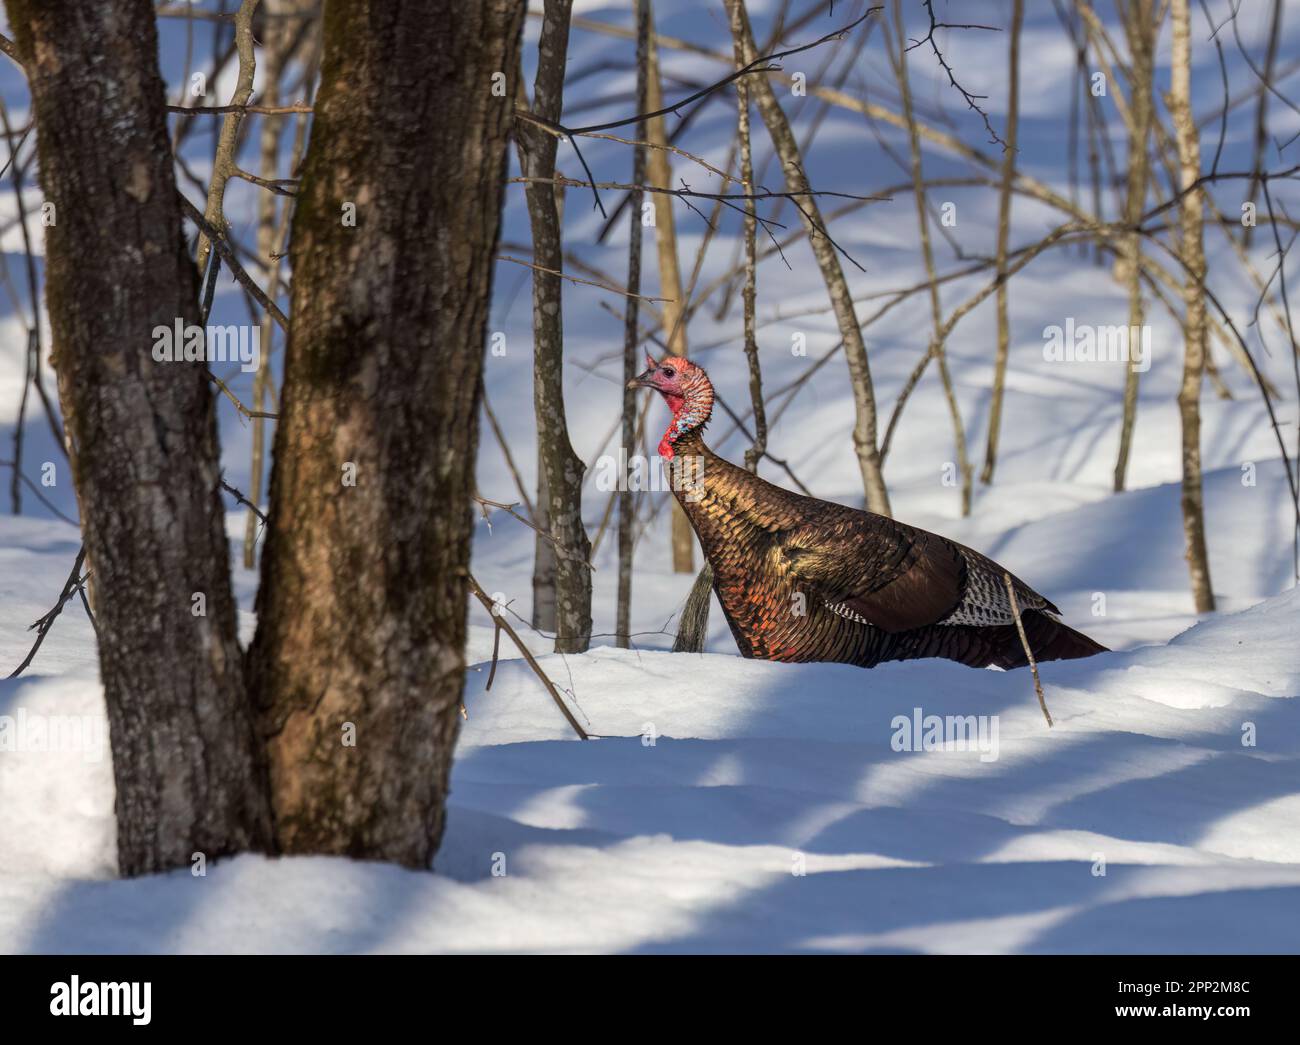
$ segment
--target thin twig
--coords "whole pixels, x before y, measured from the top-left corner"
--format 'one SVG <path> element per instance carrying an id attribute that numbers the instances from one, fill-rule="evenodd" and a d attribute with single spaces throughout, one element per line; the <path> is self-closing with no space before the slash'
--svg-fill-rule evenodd
<path id="1" fill-rule="evenodd" d="M 626 297 L 634 297 L 640 300 L 665 302 L 673 299 L 658 297 L 649 297 L 638 294 L 631 294 L 608 284 L 571 276 L 561 271 L 549 268 L 508 255 L 498 254 L 496 260 L 509 262 L 562 278 L 576 284 L 591 286 Z M 515 179 L 520 181 L 533 179 Z M 572 184 L 585 184 L 576 182 Z"/>
<path id="2" fill-rule="evenodd" d="M 720 90 L 741 77 L 754 74 L 780 70 L 781 66 L 772 64 L 781 59 L 813 49 L 829 41 L 840 39 L 881 8 L 873 6 L 860 17 L 842 28 L 835 30 L 808 44 L 758 57 L 719 80 L 666 107 L 647 113 L 638 113 L 630 117 L 588 126 L 571 128 L 554 121 L 544 121 L 548 130 L 567 135 L 578 159 L 588 177 L 593 193 L 596 207 L 607 217 L 599 195 L 601 185 L 597 185 L 574 137 L 636 124 L 643 126 L 651 119 L 677 113 L 683 108 Z M 516 115 L 539 124 L 544 118 L 517 110 Z"/>
<path id="3" fill-rule="evenodd" d="M 519 504 L 494 501 L 475 493 L 470 496 L 479 506 L 483 518 L 491 533 L 491 525 L 489 508 L 494 508 L 505 512 L 531 529 L 553 545 L 558 557 L 577 561 L 593 572 L 596 568 L 590 562 L 577 556 L 570 556 L 560 545 L 551 534 L 515 511 Z"/>
<path id="4" fill-rule="evenodd" d="M 36 629 L 38 633 L 36 640 L 25 658 L 7 678 L 11 679 L 18 677 L 31 663 L 63 608 L 67 602 L 84 582 L 80 572 L 86 556 L 86 549 L 83 542 L 58 601 L 53 608 L 31 625 L 28 630 Z"/>
<path id="5" fill-rule="evenodd" d="M 313 106 L 305 102 L 298 102 L 282 106 L 242 105 L 236 104 L 216 106 L 195 106 L 169 105 L 165 107 L 168 112 L 189 116 L 202 115 L 245 114 L 249 113 L 263 115 L 283 115 L 313 113 Z"/>
<path id="6" fill-rule="evenodd" d="M 279 415 L 273 412 L 251 410 L 243 404 L 223 380 L 208 370 L 207 376 L 231 402 L 235 406 L 239 413 L 250 420 L 255 418 L 278 419 Z"/>
<path id="7" fill-rule="evenodd" d="M 958 81 L 934 38 L 935 31 L 943 29 L 966 29 L 992 31 L 1001 31 L 996 27 L 977 24 L 955 24 L 939 22 L 934 13 L 932 0 L 923 0 L 923 5 L 929 17 L 930 25 L 925 37 L 913 41 L 905 50 L 909 51 L 929 42 L 933 54 L 948 77 L 952 87 L 962 95 L 968 106 L 981 116 L 985 127 L 989 134 L 991 143 L 1001 145 L 1004 151 L 1010 148 L 1004 140 L 998 136 L 985 110 L 977 103 L 977 99 L 987 99 L 986 95 L 975 95 L 965 89 Z"/>
<path id="8" fill-rule="evenodd" d="M 247 273 L 239 262 L 228 240 L 206 220 L 201 212 L 182 193 L 178 193 L 185 214 L 192 221 L 207 235 L 216 251 L 226 263 L 237 280 L 259 304 L 271 314 L 281 328 L 287 333 L 289 326 L 288 318 Z"/>
<path id="9" fill-rule="evenodd" d="M 1024 649 L 1033 678 L 1037 698 L 1049 728 L 1053 726 L 1053 721 L 1045 702 L 1045 698 L 1036 662 L 1023 625 L 1013 580 L 1009 573 L 1004 572 L 1004 580 L 1009 596 L 1017 630 Z"/>
<path id="10" fill-rule="evenodd" d="M 235 498 L 237 502 L 243 505 L 256 515 L 264 525 L 268 523 L 267 516 L 250 500 L 239 490 L 230 484 L 222 477 L 219 481 L 222 489 L 229 493 Z"/>

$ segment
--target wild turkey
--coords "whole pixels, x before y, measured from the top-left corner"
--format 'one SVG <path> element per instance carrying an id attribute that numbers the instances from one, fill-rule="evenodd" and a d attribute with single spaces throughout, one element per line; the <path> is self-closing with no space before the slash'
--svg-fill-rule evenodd
<path id="1" fill-rule="evenodd" d="M 713 587 L 743 656 L 791 662 L 831 661 L 870 667 L 885 661 L 939 656 L 977 667 L 1017 667 L 1028 663 L 1015 624 L 1002 567 L 978 552 L 943 537 L 882 516 L 790 492 L 720 458 L 706 447 L 701 436 L 713 409 L 714 389 L 702 367 L 671 355 L 658 364 L 647 355 L 648 369 L 630 384 L 658 390 L 674 414 L 657 451 L 673 468 L 673 489 L 697 535 L 713 572 Z M 1060 621 L 1058 608 L 1014 576 L 1012 580 L 1025 631 L 1037 661 L 1077 658 L 1105 651 L 1104 647 Z"/>

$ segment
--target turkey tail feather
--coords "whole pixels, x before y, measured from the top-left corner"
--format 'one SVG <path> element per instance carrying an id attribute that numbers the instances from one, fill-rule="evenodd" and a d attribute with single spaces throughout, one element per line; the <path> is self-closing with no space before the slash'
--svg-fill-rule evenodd
<path id="1" fill-rule="evenodd" d="M 1037 662 L 1082 658 L 1109 650 L 1086 635 L 1051 617 L 1035 611 L 1023 613 L 1022 620 L 1028 641 Z M 1004 668 L 1022 667 L 1028 664 L 1022 644 L 1014 626 L 1003 628 L 1008 637 L 1002 642 L 993 663 Z"/>
<path id="2" fill-rule="evenodd" d="M 702 652 L 707 638 L 710 604 L 713 592 L 713 571 L 707 561 L 698 574 L 690 592 L 680 618 L 678 630 L 672 652 Z"/>

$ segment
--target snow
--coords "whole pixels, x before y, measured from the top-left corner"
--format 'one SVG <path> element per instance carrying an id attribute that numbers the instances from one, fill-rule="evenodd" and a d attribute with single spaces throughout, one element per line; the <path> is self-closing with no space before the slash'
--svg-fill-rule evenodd
<path id="1" fill-rule="evenodd" d="M 528 629 L 533 533 L 500 512 L 476 528 L 473 569 L 484 589 L 510 602 L 511 618 L 594 741 L 580 743 L 506 637 L 491 691 L 485 689 L 494 637 L 489 616 L 471 606 L 465 721 L 454 764 L 447 832 L 432 875 L 340 859 L 245 856 L 133 881 L 116 878 L 112 775 L 92 628 L 79 604 L 69 603 L 28 671 L 0 687 L 0 950 L 146 952 L 1149 952 L 1294 951 L 1300 931 L 1300 595 L 1294 587 L 1289 492 L 1277 445 L 1251 381 L 1217 343 L 1211 349 L 1233 399 L 1202 396 L 1207 531 L 1218 612 L 1198 618 L 1189 595 L 1179 507 L 1181 333 L 1161 305 L 1151 304 L 1153 367 L 1144 375 L 1127 493 L 1111 493 L 1123 384 L 1122 365 L 1047 362 L 1042 333 L 1049 324 L 1126 322 L 1125 295 L 1108 270 L 1065 248 L 1039 257 L 1011 282 L 1011 354 L 997 482 L 975 488 L 973 515 L 961 519 L 957 489 L 943 480 L 954 453 L 947 405 L 932 371 L 909 402 L 885 470 L 896 515 L 989 553 L 1059 605 L 1067 620 L 1116 652 L 1041 667 L 1054 728 L 1046 727 L 1027 672 L 980 671 L 936 660 L 879 666 L 787 665 L 741 660 L 715 603 L 706 654 L 665 653 L 692 577 L 670 572 L 666 493 L 648 493 L 634 585 L 635 650 L 611 648 L 616 569 L 610 532 L 596 555 L 594 648 L 564 657 Z M 27 495 L 24 516 L 0 516 L 0 668 L 6 673 L 30 648 L 29 626 L 58 597 L 80 536 Z M 788 404 L 772 431 L 771 449 L 820 497 L 861 505 L 844 361 L 832 357 Z M 622 322 L 590 287 L 566 289 L 566 409 L 576 451 L 594 469 L 618 412 Z M 759 342 L 769 391 L 796 379 L 839 340 L 806 247 L 759 267 Z M 491 325 L 506 335 L 507 355 L 485 358 L 486 389 L 530 488 L 534 484 L 528 272 L 500 265 Z M 837 238 L 868 270 L 850 275 L 860 298 L 922 279 L 912 200 L 903 195 L 836 221 Z M 1064 119 L 1072 63 L 1027 62 L 1023 168 L 1066 194 Z M 1207 241 L 1216 289 L 1283 398 L 1277 410 L 1293 443 L 1297 401 L 1284 339 L 1267 314 L 1250 327 L 1255 294 L 1220 235 Z M 808 162 L 814 184 L 863 193 L 902 180 L 857 116 L 832 113 Z M 948 349 L 975 467 L 982 460 L 996 334 L 988 303 L 961 321 Z M 888 411 L 929 338 L 928 302 L 917 296 L 866 329 L 878 399 Z M 703 308 L 689 331 L 722 396 L 742 414 L 748 394 L 737 320 Z M 597 246 L 600 219 L 576 192 L 566 205 L 566 234 L 588 262 L 618 279 L 626 263 L 625 226 Z M 952 43 L 996 119 L 1003 110 L 1002 39 L 975 33 Z M 0 442 L 10 445 L 25 332 L 12 311 L 0 316 Z M 958 240 L 971 255 L 991 251 L 997 199 L 985 190 L 955 189 Z M 721 46 L 720 23 L 696 4 L 660 2 L 655 9 L 662 32 Z M 75 518 L 72 488 L 48 431 L 28 417 L 27 474 L 59 462 L 51 503 Z M 231 505 L 227 521 L 243 639 L 251 637 L 257 573 L 241 566 L 244 512 Z M 915 70 L 918 103 L 979 140 L 947 84 L 921 63 Z M 222 403 L 223 461 L 229 481 L 247 490 L 250 428 Z M 487 426 L 481 433 L 477 480 L 484 497 L 513 500 L 513 482 Z M 735 112 L 716 105 L 694 125 L 688 146 L 721 165 Z M 1014 243 L 1030 242 L 1060 220 L 1044 207 L 1017 199 Z M 583 152 L 600 177 L 624 178 L 630 160 L 621 146 L 593 141 Z M 1051 9 L 1028 15 L 1026 54 L 1062 50 Z M 1213 52 L 1197 49 L 1197 111 L 1213 107 L 1220 89 Z M 609 39 L 575 33 L 573 69 L 610 57 Z M 746 445 L 720 417 L 707 434 L 711 447 L 735 461 Z M 508 193 L 504 240 L 528 241 L 521 193 Z M 873 43 L 847 85 L 884 83 L 883 59 Z M 240 293 L 222 280 L 213 322 L 242 322 Z M 673 52 L 664 68 L 705 82 L 719 67 Z M 728 268 L 734 246 L 723 238 L 707 257 L 702 284 Z M 946 311 L 983 285 L 981 275 L 944 285 Z M 681 253 L 693 259 L 702 227 L 681 213 Z M 589 486 L 584 521 L 594 534 L 607 496 Z M 582 13 L 625 22 L 626 6 L 591 1 Z M 928 175 L 961 172 L 940 150 L 925 153 Z M 997 5 L 976 5 L 971 21 L 1004 21 Z M 1270 237 L 1257 237 L 1255 264 L 1269 272 Z M 1234 123 L 1224 165 L 1250 140 Z M 22 88 L 3 80 L 11 112 L 25 107 Z M 23 270 L 12 231 L 3 241 L 13 272 Z M 251 193 L 229 208 L 246 231 Z M 601 90 L 624 91 L 630 78 L 611 72 Z M 15 216 L 13 201 L 0 193 L 0 226 Z M 1288 43 L 1295 49 L 1300 19 L 1283 19 Z M 806 335 L 807 357 L 791 354 L 792 334 Z M 935 716 L 944 729 L 938 745 L 924 741 Z M 64 739 L 52 750 L 38 738 L 52 728 Z M 693 187 L 710 190 L 713 179 L 689 170 Z M 651 410 L 652 444 L 667 413 Z M 750 3 L 764 27 L 773 5 Z M 652 262 L 642 292 L 657 294 Z M 954 261 L 937 239 L 941 268 Z"/>
<path id="2" fill-rule="evenodd" d="M 210 865 L 202 878 L 184 870 L 133 881 L 115 880 L 111 764 L 91 751 L 3 751 L 0 770 L 0 948 L 19 951 L 335 952 L 863 950 L 961 952 L 1290 950 L 1300 934 L 1300 657 L 1300 593 L 1293 589 L 1238 613 L 1216 616 L 1163 643 L 1042 667 L 1055 728 L 1046 728 L 1025 672 L 978 671 L 943 662 L 890 664 L 868 672 L 841 665 L 779 665 L 713 653 L 687 655 L 597 647 L 583 656 L 542 656 L 544 670 L 573 693 L 581 721 L 601 739 L 578 742 L 522 659 L 503 661 L 488 692 L 485 663 L 470 668 L 447 834 L 432 875 L 337 859 L 246 856 Z M 104 717 L 93 661 L 73 653 L 90 642 L 88 622 L 68 611 L 27 676 L 0 684 L 0 715 Z M 993 750 L 896 750 L 897 717 L 910 718 L 980 715 L 997 732 Z M 13 558 L 6 575 L 1 654 L 11 658 L 24 647 L 8 584 L 36 590 L 66 562 L 66 543 Z"/>

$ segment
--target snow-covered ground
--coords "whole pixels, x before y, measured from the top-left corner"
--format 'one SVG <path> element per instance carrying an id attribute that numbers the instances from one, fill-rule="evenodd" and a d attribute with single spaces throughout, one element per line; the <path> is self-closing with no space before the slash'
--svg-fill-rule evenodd
<path id="1" fill-rule="evenodd" d="M 741 660 L 715 604 L 708 654 L 666 654 L 691 577 L 669 569 L 666 494 L 645 494 L 634 590 L 635 651 L 612 649 L 615 568 L 610 534 L 595 555 L 595 647 L 584 656 L 553 656 L 545 639 L 520 628 L 594 740 L 580 743 L 507 641 L 492 690 L 484 690 L 493 630 L 474 606 L 465 705 L 446 835 L 432 875 L 337 859 L 242 857 L 190 872 L 116 881 L 112 786 L 92 630 L 78 604 L 70 604 L 26 674 L 0 684 L 0 717 L 24 751 L 0 746 L 0 950 L 211 951 L 1296 951 L 1300 941 L 1300 597 L 1293 586 L 1290 503 L 1279 451 L 1252 383 L 1216 342 L 1213 355 L 1233 398 L 1203 397 L 1207 527 L 1218 612 L 1199 621 L 1191 607 L 1178 506 L 1180 332 L 1161 305 L 1151 304 L 1153 367 L 1144 375 L 1127 493 L 1111 494 L 1123 381 L 1122 364 L 1048 362 L 1042 332 L 1053 323 L 1125 324 L 1125 296 L 1109 270 L 1066 248 L 1039 257 L 1011 282 L 1012 349 L 997 482 L 976 488 L 972 517 L 960 519 L 958 490 L 944 481 L 955 452 L 947 408 L 932 370 L 909 403 L 885 469 L 896 515 L 989 553 L 1060 605 L 1068 621 L 1117 651 L 1041 669 L 1055 728 L 1047 729 L 1026 672 L 979 671 L 933 660 L 860 669 Z M 621 371 L 621 299 L 573 286 L 566 290 L 567 409 L 575 447 L 589 466 L 611 450 Z M 27 497 L 28 515 L 0 517 L 0 669 L 19 663 L 31 641 L 27 626 L 51 606 L 75 557 L 79 534 Z M 861 505 L 843 360 L 832 357 L 785 407 L 770 446 L 818 496 Z M 797 379 L 838 340 L 811 256 L 799 246 L 759 268 L 760 350 L 769 391 Z M 1029 5 L 1023 168 L 1068 194 L 1064 160 L 1072 58 L 1041 60 L 1061 40 L 1049 6 Z M 533 481 L 528 271 L 500 265 L 491 327 L 506 334 L 507 354 L 485 360 L 487 392 L 528 483 Z M 835 236 L 868 270 L 849 269 L 864 318 L 886 292 L 924 278 L 909 196 L 838 218 Z M 819 131 L 808 169 L 819 187 L 867 193 L 904 180 L 858 115 L 833 112 Z M 1208 237 L 1214 286 L 1283 396 L 1276 408 L 1293 444 L 1298 407 L 1285 343 L 1269 316 L 1249 326 L 1255 294 L 1219 232 Z M 989 303 L 960 323 L 948 347 L 973 461 L 982 461 L 995 337 Z M 866 330 L 878 398 L 887 413 L 929 337 L 928 302 L 918 295 Z M 473 571 L 528 618 L 533 534 L 501 514 L 476 532 Z M 703 308 L 690 325 L 693 351 L 738 413 L 748 400 L 738 316 Z M 624 225 L 597 246 L 600 217 L 577 192 L 566 203 L 566 236 L 587 262 L 619 279 L 627 260 Z M 953 55 L 1001 120 L 1005 39 L 977 33 L 952 39 Z M 991 251 L 997 197 L 985 189 L 954 189 L 957 240 L 969 254 Z M 21 328 L 11 311 L 0 319 L 0 443 L 9 446 L 20 384 Z M 655 3 L 662 32 L 724 47 L 721 21 L 695 3 Z M 914 52 L 918 105 L 979 141 L 952 89 Z M 735 111 L 718 103 L 694 124 L 687 147 L 723 164 Z M 487 498 L 516 499 L 500 448 L 483 428 L 477 482 Z M 246 489 L 249 428 L 222 407 L 226 476 Z M 1039 238 L 1060 216 L 1018 199 L 1012 245 Z M 631 161 L 621 146 L 595 142 L 583 151 L 600 178 L 624 179 Z M 1208 112 L 1221 92 L 1213 52 L 1197 43 L 1196 106 Z M 571 91 L 572 105 L 630 88 L 632 76 L 609 71 Z M 58 718 L 87 743 L 32 751 L 34 731 Z M 885 62 L 874 42 L 845 87 L 886 85 Z M 572 70 L 611 56 L 608 38 L 575 32 Z M 720 66 L 675 52 L 664 57 L 667 73 L 707 81 Z M 57 456 L 40 424 L 28 423 L 28 474 Z M 247 638 L 257 576 L 231 555 Z M 734 242 L 720 236 L 706 258 L 701 285 L 731 267 Z M 746 444 L 721 417 L 708 433 L 715 450 L 737 460 Z M 503 239 L 527 244 L 522 194 L 510 192 Z M 694 259 L 703 226 L 685 209 L 678 215 L 683 258 Z M 240 322 L 242 298 L 223 280 L 217 319 Z M 944 286 L 947 311 L 982 286 L 983 274 Z M 227 206 L 243 236 L 252 191 L 238 185 Z M 1252 123 L 1231 121 L 1225 156 L 1249 146 Z M 583 15 L 627 22 L 626 4 L 587 3 Z M 962 173 L 942 151 L 926 151 L 927 175 Z M 1003 24 L 1003 4 L 971 4 L 970 20 Z M 607 498 L 589 485 L 587 529 L 597 531 Z M 76 505 L 63 477 L 46 495 L 70 516 Z M 22 90 L 4 80 L 12 118 L 21 121 Z M 928 716 L 939 716 L 947 744 L 927 744 Z M 774 5 L 750 0 L 760 36 Z M 700 189 L 716 181 L 685 164 L 679 172 Z M 228 528 L 237 551 L 245 517 L 232 509 Z M 1269 270 L 1267 235 L 1253 249 L 1260 270 Z M 1287 42 L 1294 53 L 1300 17 L 1286 18 Z M 970 727 L 976 749 L 957 743 L 952 730 Z M 940 267 L 956 266 L 947 244 L 936 242 Z M 587 114 L 625 115 L 618 100 Z M 1167 39 L 1156 75 L 1167 81 Z M 655 439 L 667 412 L 652 408 Z"/>
<path id="2" fill-rule="evenodd" d="M 785 666 L 712 653 L 697 656 L 598 648 L 583 656 L 543 658 L 545 668 L 571 689 L 597 741 L 577 742 L 520 659 L 502 663 L 489 693 L 484 665 L 471 669 L 447 835 L 433 876 L 339 859 L 239 857 L 196 877 L 185 871 L 133 881 L 113 881 L 112 779 L 101 750 L 0 755 L 0 946 L 8 950 L 208 951 L 682 951 L 739 950 L 987 952 L 1288 951 L 1300 940 L 1300 657 L 1300 594 L 1293 591 L 1199 625 L 1171 642 L 1044 668 L 1055 728 L 1047 730 L 1024 672 L 976 671 L 945 663 L 896 664 L 868 672 L 837 665 Z M 41 670 L 0 688 L 0 714 L 103 716 L 84 620 L 64 621 Z M 972 744 L 930 745 L 926 716 L 970 716 Z M 7 563 L 33 579 L 50 576 L 69 542 Z M 20 648 L 7 613 L 3 655 Z"/>

